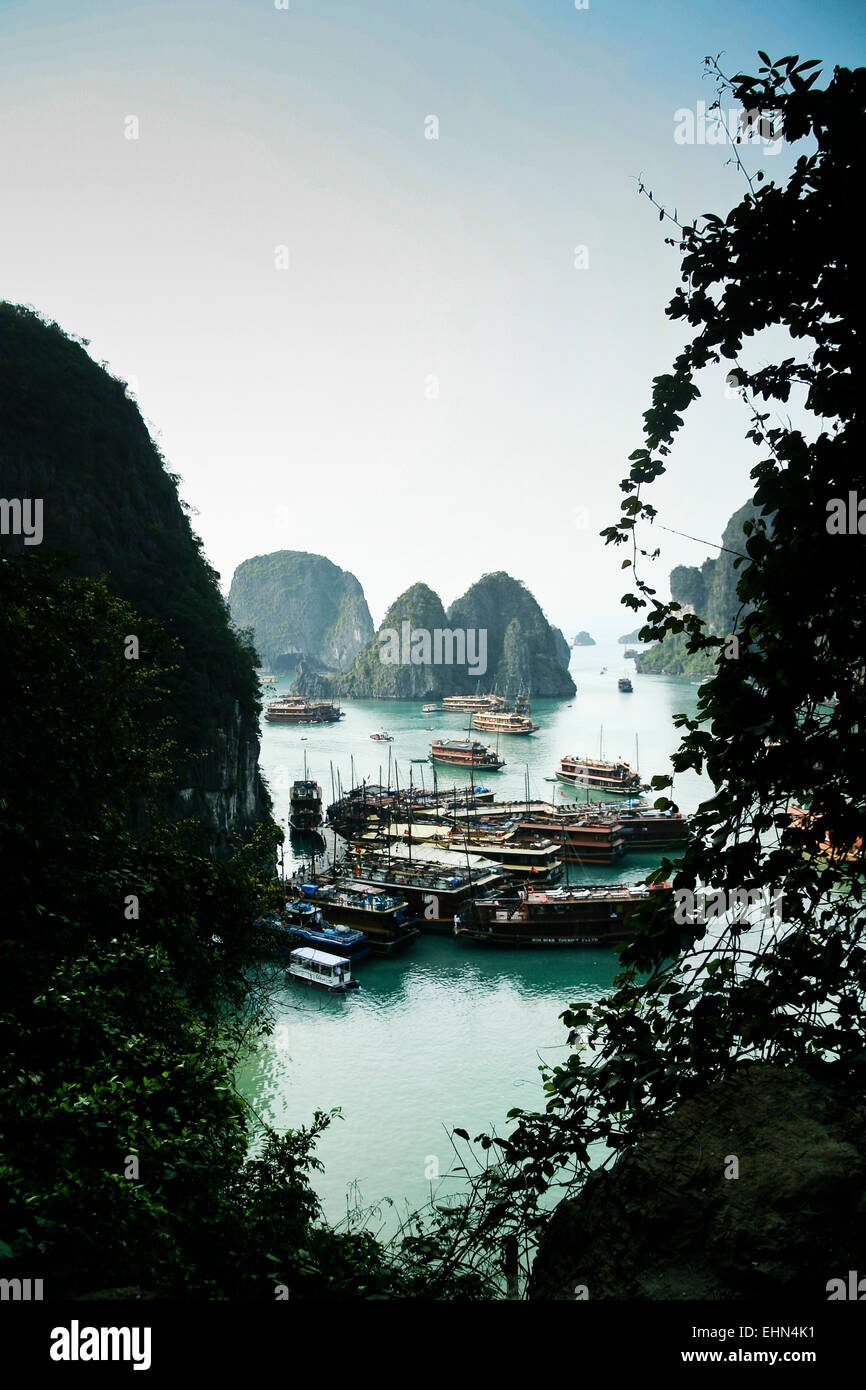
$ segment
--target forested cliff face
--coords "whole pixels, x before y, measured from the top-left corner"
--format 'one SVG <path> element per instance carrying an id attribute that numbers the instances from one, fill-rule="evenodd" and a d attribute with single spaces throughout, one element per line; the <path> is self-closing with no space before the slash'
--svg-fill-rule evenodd
<path id="1" fill-rule="evenodd" d="M 168 711 L 177 722 L 171 734 L 186 755 L 174 759 L 175 784 L 166 789 L 166 807 L 171 815 L 199 818 L 207 828 L 214 848 L 223 853 L 233 837 L 268 815 L 269 799 L 258 772 L 258 688 L 253 651 L 234 633 L 217 581 L 178 497 L 177 488 L 124 385 L 92 361 L 82 344 L 26 308 L 0 303 L 0 492 L 5 499 L 41 499 L 43 534 L 39 546 L 28 546 L 22 533 L 0 536 L 3 553 L 26 565 L 28 554 L 56 555 L 64 573 L 104 578 L 111 592 L 128 601 L 144 619 L 155 619 L 177 644 L 176 670 L 169 675 Z"/>
<path id="2" fill-rule="evenodd" d="M 745 554 L 744 523 L 759 515 L 751 499 L 729 519 L 722 537 L 722 548 L 717 556 L 707 558 L 700 567 L 677 566 L 670 574 L 671 598 L 704 619 L 710 632 L 716 635 L 727 635 L 740 605 L 735 591 L 740 571 L 733 566 L 738 553 Z M 636 668 L 640 672 L 674 675 L 694 675 L 707 674 L 713 670 L 713 659 L 710 653 L 688 654 L 683 634 L 673 634 L 636 656 Z"/>
<path id="3" fill-rule="evenodd" d="M 237 627 L 253 629 L 255 646 L 263 662 L 276 671 L 295 669 L 302 659 L 332 670 L 345 671 L 361 648 L 373 636 L 374 628 L 362 587 L 354 575 L 344 571 L 323 556 L 293 551 L 281 551 L 249 559 L 236 568 L 229 595 L 229 606 Z"/>
<path id="4" fill-rule="evenodd" d="M 565 697 L 575 694 L 575 686 L 567 670 L 569 650 L 560 633 L 548 623 L 535 599 L 522 583 L 501 572 L 484 576 L 445 611 L 440 599 L 425 583 L 412 585 L 391 605 L 377 634 L 368 642 L 345 674 L 328 678 L 305 670 L 300 672 L 294 687 L 301 694 L 340 697 L 412 699 L 435 698 L 452 693 L 498 692 L 512 698 L 524 691 L 538 697 Z M 435 631 L 446 634 L 437 659 Z M 430 651 L 419 635 L 423 632 L 430 634 Z M 458 641 L 464 643 L 462 659 L 458 660 Z"/>

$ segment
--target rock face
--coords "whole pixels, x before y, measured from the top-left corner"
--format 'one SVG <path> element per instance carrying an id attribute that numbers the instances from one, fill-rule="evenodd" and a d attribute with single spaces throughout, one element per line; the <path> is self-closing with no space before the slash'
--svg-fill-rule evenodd
<path id="1" fill-rule="evenodd" d="M 430 662 L 402 661 L 403 654 L 411 658 L 411 642 L 404 642 L 404 623 L 408 623 L 410 630 L 432 631 L 448 629 L 444 608 L 439 597 L 425 584 L 417 583 L 400 595 L 390 607 L 377 634 L 367 643 L 345 675 L 328 680 L 300 673 L 292 687 L 303 694 L 334 693 L 344 697 L 387 699 L 436 699 L 443 693 L 441 687 L 446 672 L 458 668 L 435 666 Z M 418 647 L 415 653 L 422 657 L 427 654 Z M 396 645 L 390 634 L 396 634 Z"/>
<path id="2" fill-rule="evenodd" d="M 178 499 L 177 488 L 124 385 L 94 363 L 82 345 L 28 309 L 0 303 L 0 473 L 4 497 L 43 500 L 42 550 L 60 554 L 64 570 L 105 579 L 109 588 L 132 604 L 142 617 L 155 619 L 180 642 L 179 669 L 169 679 L 175 741 L 193 755 L 166 801 L 170 814 L 197 817 L 209 828 L 214 849 L 224 853 L 231 838 L 266 816 L 271 805 L 258 771 L 258 688 L 253 656 L 234 631 L 216 579 Z M 4 552 L 24 562 L 31 551 L 20 534 L 0 537 Z"/>
<path id="3" fill-rule="evenodd" d="M 263 662 L 274 671 L 293 671 L 301 660 L 327 670 L 345 671 L 375 631 L 362 588 L 354 574 L 344 571 L 323 556 L 294 551 L 281 551 L 245 560 L 234 572 L 228 603 L 237 627 L 252 629 L 256 648 Z"/>
<path id="4" fill-rule="evenodd" d="M 558 662 L 567 669 L 569 665 L 571 657 L 571 650 L 569 645 L 561 630 L 557 627 L 553 627 L 552 630 L 556 646 L 555 646 Z"/>
<path id="5" fill-rule="evenodd" d="M 589 646 L 596 645 L 595 641 L 587 631 L 582 630 L 575 635 L 573 646 Z"/>
<path id="6" fill-rule="evenodd" d="M 862 1197 L 866 1167 L 866 1118 L 862 1082 L 836 1081 L 831 1067 L 818 1079 L 802 1071 L 763 1063 L 743 1064 L 733 1076 L 684 1103 L 658 1130 L 621 1156 L 612 1169 L 594 1173 L 577 1199 L 559 1204 L 540 1243 L 529 1294 L 536 1299 L 575 1299 L 577 1286 L 584 1285 L 588 1299 L 828 1299 L 828 1282 L 859 1268 L 865 1274 L 866 1205 Z"/>
<path id="7" fill-rule="evenodd" d="M 483 576 L 448 608 L 448 625 L 452 627 L 487 631 L 487 672 L 481 683 L 482 691 L 498 691 L 511 699 L 524 690 L 536 697 L 566 698 L 575 695 L 576 688 L 557 645 L 555 631 L 547 621 L 538 603 L 523 583 L 501 571 Z M 475 682 L 469 678 L 465 689 L 475 689 Z"/>
<path id="8" fill-rule="evenodd" d="M 390 607 L 380 629 L 359 654 L 346 674 L 328 677 L 306 669 L 297 676 L 292 689 L 309 696 L 389 699 L 431 699 L 454 693 L 497 692 L 512 698 L 524 691 L 536 697 L 565 697 L 575 694 L 575 686 L 567 670 L 568 646 L 544 617 L 540 607 L 522 583 L 503 573 L 484 576 L 445 612 L 439 597 L 426 584 L 413 584 Z M 442 636 L 437 648 L 437 630 Z M 426 644 L 422 633 L 430 634 Z"/>
<path id="9" fill-rule="evenodd" d="M 618 638 L 618 643 L 624 645 L 630 644 L 638 641 L 641 629 L 638 628 L 633 631 Z"/>
<path id="10" fill-rule="evenodd" d="M 745 553 L 744 522 L 755 518 L 759 514 L 751 499 L 731 517 L 725 528 L 722 539 L 723 548 L 717 557 L 708 557 L 700 567 L 677 566 L 670 574 L 671 599 L 704 619 L 710 632 L 716 635 L 725 635 L 730 632 L 734 617 L 739 607 L 736 588 L 741 570 L 734 568 L 735 552 Z M 714 665 L 712 653 L 687 653 L 684 634 L 671 634 L 636 657 L 636 669 L 640 672 L 674 675 L 700 675 L 712 672 Z"/>

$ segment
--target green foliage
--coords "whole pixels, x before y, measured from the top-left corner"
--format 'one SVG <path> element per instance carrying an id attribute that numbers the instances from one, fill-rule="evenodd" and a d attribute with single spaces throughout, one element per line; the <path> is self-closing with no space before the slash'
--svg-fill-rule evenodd
<path id="1" fill-rule="evenodd" d="M 654 877 L 693 891 L 697 886 L 782 894 L 784 925 L 753 930 L 733 916 L 721 924 L 677 923 L 670 912 L 650 903 L 636 914 L 634 939 L 622 949 L 615 992 L 597 1004 L 576 1004 L 562 1016 L 579 1037 L 579 1048 L 565 1063 L 543 1072 L 549 1102 L 541 1115 L 513 1110 L 514 1127 L 506 1140 L 479 1136 L 482 1149 L 497 1151 L 513 1208 L 502 1218 L 497 1239 L 522 1205 L 524 1233 L 541 1228 L 554 1186 L 576 1191 L 592 1167 L 617 1155 L 688 1097 L 750 1060 L 770 1060 L 857 1078 L 866 1063 L 866 922 L 863 868 L 864 599 L 862 537 L 827 534 L 827 501 L 866 495 L 863 398 L 857 384 L 863 365 L 862 257 L 850 204 L 866 132 L 866 70 L 836 70 L 825 90 L 816 88 L 814 65 L 789 58 L 728 82 L 710 59 L 724 107 L 730 90 L 747 111 L 778 111 L 786 141 L 809 141 L 784 188 L 747 177 L 748 192 L 724 219 L 711 214 L 679 228 L 683 283 L 667 309 L 692 335 L 669 373 L 656 378 L 642 446 L 632 456 L 620 521 L 603 532 L 609 542 L 629 545 L 635 588 L 622 602 L 644 615 L 643 640 L 678 639 L 686 655 L 711 659 L 714 675 L 701 686 L 696 717 L 676 716 L 684 737 L 672 760 L 675 771 L 707 772 L 716 790 L 693 817 L 694 838 L 676 863 L 665 859 Z M 746 436 L 763 451 L 753 470 L 755 516 L 744 523 L 745 556 L 735 560 L 739 658 L 724 657 L 725 638 L 674 603 L 663 603 L 635 567 L 652 556 L 638 545 L 637 528 L 657 515 L 644 494 L 662 472 L 696 388 L 695 374 L 724 360 L 735 363 L 752 419 Z M 738 361 L 743 341 L 767 327 L 785 328 L 798 345 L 797 355 L 750 372 Z M 816 419 L 811 439 L 756 402 L 785 403 L 795 387 L 805 388 L 806 407 Z M 794 826 L 787 812 L 792 802 L 808 805 L 816 820 Z M 829 714 L 821 705 L 834 692 L 839 702 Z M 816 853 L 825 834 L 836 853 Z M 671 779 L 657 776 L 652 784 L 662 792 Z"/>
<path id="2" fill-rule="evenodd" d="M 92 360 L 83 345 L 27 307 L 0 302 L 0 421 L 5 495 L 45 499 L 42 552 L 58 555 L 66 573 L 105 579 L 110 591 L 133 606 L 138 622 L 157 621 L 182 657 L 165 668 L 163 676 L 176 726 L 176 747 L 186 756 L 173 759 L 174 789 L 194 788 L 191 813 L 204 820 L 208 804 L 204 793 L 221 787 L 225 732 L 233 729 L 242 740 L 256 739 L 260 701 L 251 648 L 232 628 L 216 574 L 208 564 L 177 495 L 177 476 L 169 472 L 126 388 Z M 33 557 L 20 537 L 3 536 L 0 543 L 5 553 Z M 262 785 L 252 788 L 257 817 L 267 815 L 268 803 Z"/>
<path id="3" fill-rule="evenodd" d="M 201 824 L 164 818 L 164 790 L 177 773 L 169 678 L 179 652 L 154 621 L 146 622 L 102 583 L 63 574 L 54 560 L 0 560 L 0 709 L 0 848 L 4 870 L 4 912 L 0 929 L 0 1133 L 0 1269 L 5 1277 L 42 1277 L 50 1298 L 133 1284 L 171 1296 L 272 1298 L 279 1282 L 294 1296 L 361 1297 L 382 1278 L 383 1263 L 373 1239 L 330 1231 L 309 1183 L 315 1141 L 329 1117 L 317 1115 L 310 1130 L 265 1135 L 262 1152 L 249 1160 L 249 1111 L 233 1088 L 232 1065 L 255 1031 L 267 1026 L 266 997 L 256 991 L 256 964 L 264 944 L 256 922 L 275 907 L 272 860 L 280 831 L 271 821 L 260 824 L 230 858 L 214 859 Z M 139 659 L 126 659 L 126 635 L 140 634 Z"/>

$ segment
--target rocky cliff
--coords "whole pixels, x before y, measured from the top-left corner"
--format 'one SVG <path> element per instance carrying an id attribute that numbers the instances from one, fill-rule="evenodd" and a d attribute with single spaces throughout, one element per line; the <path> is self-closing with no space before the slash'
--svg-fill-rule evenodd
<path id="1" fill-rule="evenodd" d="M 750 500 L 729 519 L 722 537 L 722 548 L 717 556 L 707 558 L 700 567 L 677 566 L 670 574 L 671 599 L 704 619 L 710 632 L 716 635 L 728 635 L 739 606 L 736 590 L 740 570 L 735 568 L 736 553 L 745 554 L 744 522 L 754 519 L 759 513 Z M 640 672 L 674 675 L 699 675 L 711 673 L 714 668 L 712 653 L 689 654 L 686 648 L 686 640 L 683 634 L 671 634 L 636 657 L 636 669 Z"/>
<path id="2" fill-rule="evenodd" d="M 356 655 L 373 635 L 374 627 L 361 585 L 353 574 L 344 571 L 323 556 L 293 551 L 281 551 L 245 560 L 234 572 L 228 602 L 236 626 L 252 629 L 255 645 L 263 662 L 273 671 L 293 671 L 301 660 L 316 667 L 340 671 L 347 670 Z"/>
<path id="3" fill-rule="evenodd" d="M 429 652 L 418 638 L 412 644 L 411 633 L 433 633 L 447 629 L 446 615 L 440 599 L 426 584 L 417 583 L 402 593 L 390 606 L 377 633 L 356 657 L 348 672 L 329 681 L 300 674 L 293 687 L 304 693 L 335 693 L 347 698 L 408 699 L 437 698 L 450 689 L 450 675 L 444 679 L 442 674 L 450 668 L 435 664 L 432 637 Z"/>
<path id="4" fill-rule="evenodd" d="M 175 763 L 179 781 L 165 793 L 169 814 L 197 817 L 208 827 L 214 849 L 224 853 L 231 839 L 267 814 L 270 802 L 258 771 L 258 689 L 253 654 L 234 631 L 214 573 L 204 556 L 177 494 L 177 478 L 168 471 L 123 383 L 92 362 L 83 344 L 26 308 L 0 303 L 0 490 L 6 499 L 41 499 L 44 533 L 38 550 L 55 554 L 66 572 L 101 577 L 144 618 L 155 618 L 180 645 L 177 671 L 170 676 L 169 706 L 176 723 L 172 736 L 189 756 Z M 25 563 L 32 550 L 21 533 L 0 536 L 3 551 Z"/>
<path id="5" fill-rule="evenodd" d="M 451 627 L 485 629 L 487 633 L 487 671 L 480 688 L 485 691 L 497 691 L 512 698 L 524 690 L 537 697 L 572 697 L 577 689 L 567 669 L 568 658 L 557 645 L 555 631 L 547 621 L 538 603 L 523 583 L 501 571 L 485 575 L 448 608 L 448 622 Z"/>
<path id="6" fill-rule="evenodd" d="M 848 1270 L 862 1269 L 866 1219 L 862 1194 L 866 1171 L 866 1112 L 862 1099 L 862 1077 L 856 1085 L 827 1066 L 819 1076 L 775 1065 L 747 1062 L 729 1078 L 684 1103 L 649 1136 L 622 1154 L 611 1169 L 594 1171 L 576 1200 L 559 1203 L 543 1236 L 534 1265 L 530 1294 L 535 1299 L 694 1300 L 746 1299 L 828 1301 L 831 1280 L 848 1280 Z"/>
<path id="7" fill-rule="evenodd" d="M 426 584 L 413 584 L 390 607 L 378 632 L 357 656 L 346 674 L 328 677 L 305 669 L 297 677 L 293 688 L 302 694 L 353 698 L 434 699 L 450 693 L 498 692 L 512 698 L 523 691 L 535 696 L 566 697 L 576 692 L 567 668 L 569 650 L 560 633 L 549 625 L 536 601 L 522 583 L 501 572 L 483 577 L 445 611 L 440 599 Z"/>

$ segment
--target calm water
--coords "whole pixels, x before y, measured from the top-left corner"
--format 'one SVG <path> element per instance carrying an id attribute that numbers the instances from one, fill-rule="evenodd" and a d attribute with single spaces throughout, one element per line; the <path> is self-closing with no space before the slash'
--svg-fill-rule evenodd
<path id="1" fill-rule="evenodd" d="M 505 1133 L 510 1107 L 543 1108 L 539 1062 L 554 1063 L 567 1055 L 566 1034 L 558 1015 L 572 1002 L 601 996 L 611 984 L 617 960 L 609 950 L 489 951 L 444 937 L 424 937 L 401 958 L 365 960 L 356 968 L 362 988 L 344 999 L 277 981 L 277 1029 L 239 1071 L 238 1084 L 262 1117 L 279 1129 L 309 1122 L 316 1108 L 342 1107 L 343 1116 L 320 1141 L 318 1152 L 326 1168 L 314 1181 L 328 1216 L 335 1220 L 345 1213 L 348 1193 L 366 1203 L 388 1198 L 415 1207 L 430 1195 L 430 1174 L 445 1174 L 454 1159 L 446 1132 L 456 1124 L 473 1134 L 493 1128 Z M 669 756 L 679 741 L 672 714 L 694 711 L 697 687 L 687 680 L 635 675 L 616 644 L 574 650 L 571 669 L 579 691 L 573 701 L 533 701 L 533 720 L 541 727 L 533 737 L 500 737 L 506 768 L 483 778 L 499 798 L 523 798 L 528 765 L 531 796 L 564 802 L 584 800 L 587 793 L 548 782 L 564 753 L 598 755 L 601 726 L 605 755 L 634 762 L 636 734 L 643 777 L 670 772 Z M 433 737 L 460 735 L 460 717 L 421 714 L 420 705 L 359 701 L 345 704 L 346 716 L 337 726 L 263 726 L 262 763 L 274 795 L 275 815 L 286 824 L 290 783 L 303 774 L 305 750 L 309 772 L 321 785 L 326 803 L 331 800 L 331 762 L 345 789 L 351 784 L 351 759 L 356 779 L 387 780 L 389 747 L 402 785 L 423 770 L 409 760 L 426 756 Z M 617 868 L 571 869 L 572 877 L 588 881 L 637 880 L 646 876 L 655 856 L 629 857 Z M 712 790 L 708 780 L 681 774 L 675 785 L 676 802 L 688 813 Z M 470 779 L 457 769 L 439 769 L 440 787 Z M 373 743 L 368 735 L 382 726 L 395 737 L 390 745 Z M 615 681 L 624 673 L 632 674 L 634 694 L 620 694 Z M 299 860 L 286 843 L 286 866 Z M 431 765 L 423 765 L 425 784 L 431 786 Z"/>

